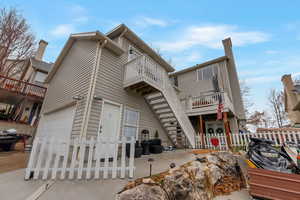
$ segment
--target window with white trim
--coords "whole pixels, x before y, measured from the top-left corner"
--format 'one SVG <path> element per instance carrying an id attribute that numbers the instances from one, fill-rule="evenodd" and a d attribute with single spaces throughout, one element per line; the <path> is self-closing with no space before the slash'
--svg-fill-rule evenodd
<path id="1" fill-rule="evenodd" d="M 130 45 L 129 47 L 128 56 L 128 62 L 132 60 L 137 57 L 142 55 L 142 53 L 134 47 Z"/>
<path id="2" fill-rule="evenodd" d="M 38 72 L 37 72 L 35 76 L 35 81 L 43 83 L 45 80 L 47 76 L 47 74 L 46 73 Z"/>
<path id="3" fill-rule="evenodd" d="M 138 140 L 138 136 L 139 120 L 139 111 L 127 107 L 124 109 L 123 124 L 123 136 L 130 138 L 131 137 L 135 137 L 136 140 Z"/>
<path id="4" fill-rule="evenodd" d="M 197 70 L 197 78 L 198 82 L 200 80 L 212 80 L 214 76 L 218 74 L 218 65 L 212 65 L 205 67 Z"/>

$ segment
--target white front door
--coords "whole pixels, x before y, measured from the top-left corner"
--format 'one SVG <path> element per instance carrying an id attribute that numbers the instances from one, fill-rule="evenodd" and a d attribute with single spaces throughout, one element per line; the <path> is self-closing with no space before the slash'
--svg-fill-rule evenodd
<path id="1" fill-rule="evenodd" d="M 105 141 L 115 141 L 119 140 L 121 119 L 122 105 L 120 104 L 105 100 L 103 102 L 101 115 L 100 124 L 98 132 L 98 136 L 100 140 Z M 102 158 L 104 158 L 106 154 L 109 157 L 113 157 L 117 146 L 116 144 L 104 144 L 99 147 L 98 151 L 98 155 Z"/>

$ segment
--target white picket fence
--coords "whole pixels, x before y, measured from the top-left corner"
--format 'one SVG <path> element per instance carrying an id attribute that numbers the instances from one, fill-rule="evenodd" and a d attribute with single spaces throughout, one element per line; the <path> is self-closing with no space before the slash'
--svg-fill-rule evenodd
<path id="1" fill-rule="evenodd" d="M 88 139 L 73 138 L 68 141 L 58 139 L 54 137 L 36 137 L 34 141 L 32 150 L 26 171 L 25 178 L 27 180 L 31 178 L 36 179 L 97 179 L 101 178 L 105 179 L 110 178 L 124 178 L 126 177 L 133 178 L 135 168 L 134 163 L 135 141 L 133 137 L 128 140 L 124 137 L 116 141 L 109 138 L 105 139 L 92 137 Z M 126 144 L 130 146 L 128 150 L 130 150 L 129 159 L 126 155 Z"/>
<path id="2" fill-rule="evenodd" d="M 234 133 L 230 135 L 231 142 L 231 146 L 236 147 L 242 147 L 247 148 L 251 137 L 256 138 L 264 138 L 273 141 L 275 146 L 280 146 L 287 142 L 293 142 L 297 144 L 300 144 L 300 132 L 291 131 L 288 131 L 284 132 L 275 132 L 253 133 Z M 204 145 L 203 143 L 200 135 L 196 136 L 196 147 L 199 148 L 203 148 L 221 150 L 228 150 L 228 146 L 225 134 L 213 134 L 209 135 L 205 135 L 204 138 Z M 212 143 L 212 138 L 216 138 L 219 142 L 219 146 L 214 146 Z"/>

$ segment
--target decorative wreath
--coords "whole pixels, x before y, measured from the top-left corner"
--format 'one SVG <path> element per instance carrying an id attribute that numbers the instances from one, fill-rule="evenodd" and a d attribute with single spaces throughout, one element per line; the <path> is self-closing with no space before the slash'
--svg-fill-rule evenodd
<path id="1" fill-rule="evenodd" d="M 214 129 L 212 128 L 208 128 L 208 132 L 209 134 L 213 134 L 214 133 Z"/>
<path id="2" fill-rule="evenodd" d="M 216 131 L 216 133 L 221 134 L 224 132 L 222 128 L 217 128 Z"/>

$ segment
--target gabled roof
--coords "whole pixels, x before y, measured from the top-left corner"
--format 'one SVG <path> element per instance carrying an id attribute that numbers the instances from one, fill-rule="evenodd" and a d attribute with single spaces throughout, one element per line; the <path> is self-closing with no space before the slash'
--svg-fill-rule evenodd
<path id="1" fill-rule="evenodd" d="M 30 60 L 32 67 L 38 70 L 43 72 L 48 73 L 51 71 L 53 64 L 54 63 L 49 63 L 35 59 L 36 58 L 30 58 Z"/>
<path id="2" fill-rule="evenodd" d="M 106 34 L 109 38 L 113 39 L 117 37 L 122 34 L 125 37 L 129 40 L 135 44 L 145 52 L 157 62 L 166 69 L 167 72 L 172 72 L 176 70 L 158 54 L 150 47 L 140 38 L 131 30 L 124 24 L 122 24 L 118 26 L 110 31 Z"/>
<path id="3" fill-rule="evenodd" d="M 173 76 L 185 73 L 191 71 L 205 67 L 209 65 L 221 62 L 228 59 L 228 57 L 227 56 L 223 56 L 218 58 L 199 64 L 196 65 L 188 68 L 182 69 L 184 70 L 177 71 L 173 73 L 170 74 L 170 76 Z"/>
<path id="4" fill-rule="evenodd" d="M 57 71 L 60 66 L 61 63 L 71 47 L 76 40 L 87 40 L 104 41 L 106 40 L 107 42 L 104 47 L 109 49 L 111 51 L 117 55 L 120 55 L 125 52 L 124 51 L 121 47 L 105 35 L 98 31 L 94 31 L 96 32 L 87 32 L 81 33 L 71 34 L 65 45 L 60 53 L 58 57 L 53 65 L 52 69 L 48 75 L 45 81 L 45 83 L 47 83 L 52 79 L 54 75 Z"/>

